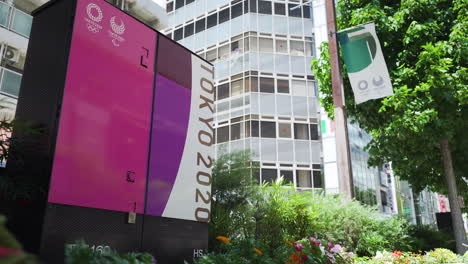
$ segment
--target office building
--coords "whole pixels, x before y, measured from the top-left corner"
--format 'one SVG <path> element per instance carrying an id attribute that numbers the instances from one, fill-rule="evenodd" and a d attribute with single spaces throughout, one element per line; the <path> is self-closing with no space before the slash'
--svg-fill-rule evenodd
<path id="1" fill-rule="evenodd" d="M 310 6 L 299 6 L 299 1 L 227 0 L 176 0 L 167 2 L 167 10 L 170 27 L 164 32 L 170 37 L 184 45 L 215 65 L 215 78 L 217 86 L 215 104 L 216 155 L 244 150 L 251 150 L 253 160 L 259 163 L 261 168 L 258 177 L 259 181 L 272 182 L 280 176 L 300 190 L 316 188 L 321 189 L 324 184 L 322 175 L 320 119 L 315 80 L 310 68 L 310 61 L 315 54 L 312 10 Z"/>

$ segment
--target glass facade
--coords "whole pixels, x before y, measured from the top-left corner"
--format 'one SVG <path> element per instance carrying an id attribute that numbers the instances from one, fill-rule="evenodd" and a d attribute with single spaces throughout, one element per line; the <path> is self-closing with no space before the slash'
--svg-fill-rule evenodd
<path id="1" fill-rule="evenodd" d="M 300 1 L 281 1 L 245 0 L 241 1 L 209 0 L 177 0 L 166 2 L 170 26 L 164 33 L 215 65 L 216 84 L 214 125 L 216 136 L 216 155 L 243 150 L 250 150 L 254 161 L 261 167 L 254 175 L 259 181 L 270 182 L 275 181 L 280 176 L 299 190 L 323 189 L 324 183 L 322 170 L 320 117 L 318 104 L 316 83 L 310 68 L 310 62 L 313 57 L 315 49 L 311 8 L 307 6 L 290 11 L 290 8 L 297 6 Z"/>
<path id="2" fill-rule="evenodd" d="M 13 71 L 3 68 L 0 67 L 0 93 L 15 97 L 18 97 L 21 81 L 22 75 Z"/>
<path id="3" fill-rule="evenodd" d="M 385 206 L 386 200 L 385 194 L 379 193 L 379 178 L 380 172 L 377 167 L 368 167 L 369 153 L 363 150 L 370 141 L 372 137 L 359 127 L 357 123 L 348 122 L 348 134 L 350 145 L 353 179 L 355 195 L 355 198 L 365 204 L 376 206 L 380 203 Z"/>
<path id="4" fill-rule="evenodd" d="M 29 37 L 31 29 L 32 23 L 32 16 L 20 10 L 19 10 L 8 4 L 0 1 L 0 26 L 8 29 L 12 31 L 25 37 Z"/>

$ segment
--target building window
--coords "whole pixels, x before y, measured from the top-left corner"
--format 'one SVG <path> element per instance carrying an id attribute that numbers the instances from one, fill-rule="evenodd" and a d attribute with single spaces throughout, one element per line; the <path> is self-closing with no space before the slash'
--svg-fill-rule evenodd
<path id="1" fill-rule="evenodd" d="M 168 13 L 173 11 L 174 7 L 174 2 L 168 2 L 166 6 L 166 10 Z"/>
<path id="2" fill-rule="evenodd" d="M 294 126 L 294 131 L 295 139 L 306 140 L 310 139 L 309 138 L 308 126 L 307 124 L 303 124 L 295 123 Z"/>
<path id="3" fill-rule="evenodd" d="M 218 97 L 217 100 L 221 100 L 229 97 L 229 83 L 225 83 L 218 86 L 218 89 L 217 93 Z"/>
<path id="4" fill-rule="evenodd" d="M 254 92 L 258 92 L 258 87 L 259 83 L 258 81 L 258 77 L 251 77 L 250 79 L 251 91 Z"/>
<path id="5" fill-rule="evenodd" d="M 265 52 L 272 53 L 273 51 L 273 39 L 269 38 L 259 38 L 259 48 L 260 52 Z"/>
<path id="6" fill-rule="evenodd" d="M 252 137 L 259 137 L 259 121 L 253 121 L 255 120 L 251 121 L 251 128 L 252 134 L 251 132 Z"/>
<path id="7" fill-rule="evenodd" d="M 382 206 L 386 206 L 388 205 L 387 194 L 387 193 L 381 190 L 380 192 L 381 194 Z"/>
<path id="8" fill-rule="evenodd" d="M 288 15 L 291 17 L 296 17 L 300 18 L 301 16 L 301 8 L 296 8 L 299 6 L 296 4 L 288 4 Z M 292 8 L 297 7 L 294 9 Z M 291 10 L 292 9 L 294 10 Z"/>
<path id="9" fill-rule="evenodd" d="M 275 122 L 265 121 L 261 121 L 261 137 L 264 138 L 276 138 L 276 126 Z"/>
<path id="10" fill-rule="evenodd" d="M 259 7 L 259 11 L 257 11 L 261 14 L 272 14 L 272 3 L 270 1 L 266 1 L 260 0 L 258 1 Z"/>
<path id="11" fill-rule="evenodd" d="M 296 173 L 296 179 L 297 187 L 302 188 L 312 188 L 311 172 L 307 170 L 297 170 Z"/>
<path id="12" fill-rule="evenodd" d="M 275 41 L 276 47 L 276 52 L 279 53 L 288 53 L 288 49 L 287 40 L 284 40 L 278 39 Z"/>
<path id="13" fill-rule="evenodd" d="M 306 81 L 296 80 L 292 80 L 292 94 L 296 96 L 307 96 L 308 94 L 307 88 Z"/>
<path id="14" fill-rule="evenodd" d="M 287 170 L 280 170 L 280 176 L 283 177 L 285 185 L 286 184 L 293 184 L 293 171 Z"/>
<path id="15" fill-rule="evenodd" d="M 242 3 L 238 3 L 238 4 L 232 6 L 231 9 L 231 15 L 232 19 L 233 19 L 242 15 L 243 11 L 242 13 Z"/>
<path id="16" fill-rule="evenodd" d="M 319 138 L 318 125 L 316 124 L 310 124 L 310 130 L 311 140 L 319 140 Z"/>
<path id="17" fill-rule="evenodd" d="M 235 96 L 240 95 L 243 93 L 243 80 L 241 79 L 239 80 L 233 81 L 231 84 L 231 96 Z"/>
<path id="18" fill-rule="evenodd" d="M 219 14 L 219 24 L 223 23 L 230 20 L 230 9 L 228 8 L 225 9 L 220 11 Z"/>
<path id="19" fill-rule="evenodd" d="M 186 5 L 187 5 L 195 1 L 196 0 L 186 0 Z"/>
<path id="20" fill-rule="evenodd" d="M 275 169 L 261 169 L 262 179 L 263 182 L 272 183 L 276 181 L 277 175 L 277 170 Z"/>
<path id="21" fill-rule="evenodd" d="M 257 0 L 249 0 L 250 12 L 255 13 L 257 12 Z"/>
<path id="22" fill-rule="evenodd" d="M 221 60 L 227 59 L 229 57 L 230 51 L 229 44 L 225 44 L 227 45 L 224 45 L 218 48 L 218 59 Z"/>
<path id="23" fill-rule="evenodd" d="M 290 94 L 289 93 L 289 81 L 287 80 L 277 80 L 277 89 L 278 93 Z"/>
<path id="24" fill-rule="evenodd" d="M 209 16 L 208 15 L 207 22 L 207 28 L 210 28 L 216 26 L 217 24 L 218 16 L 217 18 L 218 13 L 215 13 L 213 14 Z"/>
<path id="25" fill-rule="evenodd" d="M 249 47 L 251 51 L 258 51 L 257 38 L 258 37 L 250 37 L 249 40 Z"/>
<path id="26" fill-rule="evenodd" d="M 184 6 L 184 0 L 175 0 L 176 4 L 176 9 L 178 9 Z"/>
<path id="27" fill-rule="evenodd" d="M 291 138 L 292 135 L 291 130 L 291 123 L 278 123 L 279 138 Z"/>
<path id="28" fill-rule="evenodd" d="M 261 77 L 260 80 L 260 92 L 267 93 L 273 93 L 275 92 L 274 85 L 274 80 L 273 78 L 269 78 Z"/>
<path id="29" fill-rule="evenodd" d="M 316 188 L 323 188 L 322 174 L 321 171 L 313 171 L 313 187 Z"/>
<path id="30" fill-rule="evenodd" d="M 305 42 L 305 55 L 308 56 L 312 56 L 313 52 L 312 54 L 312 47 L 313 49 L 312 42 Z"/>
<path id="31" fill-rule="evenodd" d="M 309 6 L 303 6 L 303 17 L 306 18 L 311 18 L 311 7 Z"/>
<path id="32" fill-rule="evenodd" d="M 229 141 L 229 126 L 223 126 L 225 127 L 221 127 L 217 128 L 216 133 L 217 139 L 217 143 L 221 143 Z"/>
<path id="33" fill-rule="evenodd" d="M 194 23 L 192 23 L 190 24 L 186 26 L 185 25 L 184 34 L 184 38 L 188 37 L 194 34 Z"/>
<path id="34" fill-rule="evenodd" d="M 251 136 L 250 131 L 251 131 L 250 128 L 250 121 L 247 121 L 244 123 L 245 127 L 245 137 L 249 137 Z"/>
<path id="35" fill-rule="evenodd" d="M 210 62 L 212 62 L 216 61 L 217 55 L 217 49 L 213 49 L 206 52 L 206 60 Z"/>
<path id="36" fill-rule="evenodd" d="M 243 52 L 243 39 L 241 39 L 231 42 L 231 52 L 233 55 L 238 54 L 242 54 Z"/>
<path id="37" fill-rule="evenodd" d="M 201 32 L 205 30 L 205 25 L 206 27 L 205 23 L 206 19 L 204 18 L 201 19 L 197 21 L 196 22 L 196 27 L 195 32 L 197 33 Z"/>
<path id="38" fill-rule="evenodd" d="M 177 41 L 183 38 L 183 28 L 180 28 L 174 31 L 174 40 Z"/>
<path id="39" fill-rule="evenodd" d="M 274 3 L 275 14 L 278 15 L 286 15 L 285 4 L 281 3 Z"/>
<path id="40" fill-rule="evenodd" d="M 300 41 L 295 41 L 291 40 L 290 43 L 290 54 L 294 56 L 304 56 L 304 42 Z"/>
<path id="41" fill-rule="evenodd" d="M 241 139 L 241 123 L 231 124 L 231 141 Z"/>

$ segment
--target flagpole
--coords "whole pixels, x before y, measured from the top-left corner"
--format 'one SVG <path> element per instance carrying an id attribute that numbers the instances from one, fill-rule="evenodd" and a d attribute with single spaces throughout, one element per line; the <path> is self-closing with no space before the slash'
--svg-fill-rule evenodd
<path id="1" fill-rule="evenodd" d="M 352 174 L 351 159 L 349 142 L 347 125 L 347 121 L 343 88 L 343 81 L 341 73 L 336 33 L 337 34 L 335 4 L 335 0 L 325 0 L 326 14 L 328 33 L 330 56 L 331 70 L 334 108 L 335 126 L 336 158 L 339 181 L 339 191 L 343 194 L 346 199 L 352 199 L 354 195 L 353 179 Z"/>

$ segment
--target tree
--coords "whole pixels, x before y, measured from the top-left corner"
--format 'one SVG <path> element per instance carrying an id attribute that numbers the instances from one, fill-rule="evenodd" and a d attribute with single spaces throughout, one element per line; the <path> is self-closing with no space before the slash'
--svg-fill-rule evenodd
<path id="1" fill-rule="evenodd" d="M 467 68 L 468 44 L 468 0 L 339 0 L 338 5 L 338 29 L 343 29 L 374 20 L 392 82 L 395 95 L 382 99 L 369 101 L 358 105 L 354 104 L 352 92 L 349 82 L 346 77 L 344 82 L 347 110 L 349 115 L 374 137 L 367 147 L 371 156 L 369 165 L 377 165 L 391 160 L 395 173 L 403 179 L 409 181 L 415 190 L 419 191 L 427 187 L 431 190 L 448 193 L 458 253 L 467 251 L 463 244 L 467 242 L 457 192 L 468 198 L 468 186 L 466 180 L 468 169 L 468 138 L 465 134 L 468 129 L 468 72 Z M 321 89 L 321 102 L 329 116 L 333 117 L 333 107 L 328 47 L 327 43 L 321 47 L 321 58 L 312 61 L 312 67 Z M 346 76 L 346 69 L 343 64 L 343 76 Z"/>

